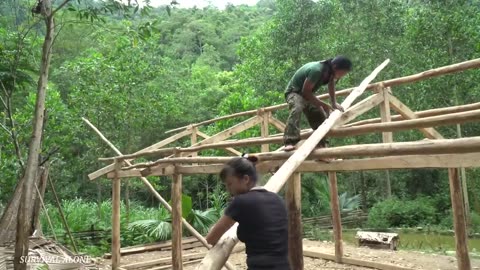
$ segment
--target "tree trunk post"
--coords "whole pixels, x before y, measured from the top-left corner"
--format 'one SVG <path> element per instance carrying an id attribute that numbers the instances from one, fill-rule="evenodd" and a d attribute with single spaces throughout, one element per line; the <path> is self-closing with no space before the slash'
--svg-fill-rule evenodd
<path id="1" fill-rule="evenodd" d="M 382 87 L 379 87 L 379 91 L 383 96 L 383 101 L 380 105 L 380 113 L 382 122 L 391 122 L 391 118 L 390 103 L 389 99 L 391 90 L 390 87 L 386 88 Z M 386 170 L 385 173 L 385 190 L 385 194 L 387 198 L 391 198 L 391 186 L 390 175 L 388 170 Z M 384 143 L 389 143 L 393 142 L 393 133 L 391 132 L 383 132 L 382 135 L 382 139 Z"/>
<path id="2" fill-rule="evenodd" d="M 335 245 L 335 260 L 338 264 L 342 262 L 343 255 L 342 232 L 341 216 L 338 196 L 337 179 L 336 172 L 328 172 L 329 179 L 330 197 L 330 202 L 332 214 L 332 219 L 334 235 Z"/>
<path id="3" fill-rule="evenodd" d="M 267 138 L 269 135 L 269 118 L 271 114 L 270 112 L 261 111 L 262 122 L 261 123 L 261 137 L 263 138 Z M 261 152 L 269 152 L 269 144 L 262 144 L 261 147 Z"/>
<path id="4" fill-rule="evenodd" d="M 172 191 L 172 270 L 183 270 L 182 247 L 182 174 L 176 174 L 173 176 Z"/>
<path id="5" fill-rule="evenodd" d="M 117 177 L 122 165 L 122 162 L 115 160 L 115 178 L 113 179 L 112 192 L 112 210 L 113 208 L 112 215 L 112 248 L 111 252 L 112 256 L 112 269 L 115 270 L 119 269 L 121 256 L 120 249 L 121 245 L 120 240 L 120 226 L 121 194 L 121 179 Z"/>
<path id="6" fill-rule="evenodd" d="M 459 170 L 455 168 L 451 168 L 449 171 L 449 179 L 451 199 L 452 203 L 454 224 L 456 247 L 457 264 L 459 270 L 471 270 L 471 266 L 468 249 L 468 239 L 467 235 L 466 226 L 465 212 L 462 195 L 462 188 L 459 176 Z"/>
<path id="7" fill-rule="evenodd" d="M 292 177 L 288 180 L 287 185 L 286 193 L 285 195 L 287 204 L 288 212 L 288 248 L 289 258 L 291 269 L 302 270 L 304 269 L 303 252 L 303 230 L 301 216 L 301 173 L 294 173 Z"/>

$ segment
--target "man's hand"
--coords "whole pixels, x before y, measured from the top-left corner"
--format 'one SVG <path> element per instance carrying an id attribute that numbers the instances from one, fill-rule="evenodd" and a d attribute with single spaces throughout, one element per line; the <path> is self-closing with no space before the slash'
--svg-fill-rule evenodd
<path id="1" fill-rule="evenodd" d="M 342 112 L 344 112 L 344 108 L 338 103 L 335 102 L 333 106 L 334 109 L 337 109 L 341 111 Z"/>

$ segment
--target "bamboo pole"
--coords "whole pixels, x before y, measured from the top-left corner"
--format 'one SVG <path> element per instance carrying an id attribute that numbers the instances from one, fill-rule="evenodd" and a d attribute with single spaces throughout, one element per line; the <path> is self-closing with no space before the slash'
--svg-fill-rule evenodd
<path id="1" fill-rule="evenodd" d="M 384 156 L 407 155 L 463 153 L 471 153 L 480 151 L 480 136 L 456 139 L 426 140 L 411 142 L 383 143 L 373 144 L 350 145 L 316 150 L 306 157 L 310 159 L 323 158 L 349 158 L 357 156 Z M 212 164 L 225 163 L 231 160 L 231 157 L 182 157 L 178 158 L 161 159 L 154 162 L 140 163 L 123 168 L 126 170 L 151 167 L 161 164 L 198 163 Z M 261 161 L 284 160 L 292 156 L 294 152 L 269 152 L 253 154 Z"/>
<path id="2" fill-rule="evenodd" d="M 342 231 L 341 216 L 338 195 L 337 181 L 337 177 L 336 172 L 329 172 L 328 175 L 329 179 L 330 197 L 330 203 L 332 214 L 332 221 L 334 234 L 335 246 L 335 261 L 338 263 L 342 263 L 343 255 Z"/>
<path id="3" fill-rule="evenodd" d="M 121 258 L 120 249 L 121 244 L 120 241 L 120 209 L 121 185 L 120 178 L 118 178 L 118 173 L 121 168 L 121 162 L 116 159 L 114 163 L 115 167 L 114 172 L 116 176 L 113 180 L 112 191 L 112 248 L 111 252 L 112 256 L 111 260 L 112 262 L 112 269 L 115 270 L 119 269 L 120 263 L 120 256 Z"/>
<path id="4" fill-rule="evenodd" d="M 172 253 L 172 270 L 183 270 L 182 257 L 182 174 L 176 174 L 173 176 L 172 191 Z"/>
<path id="5" fill-rule="evenodd" d="M 270 179 L 264 187 L 268 190 L 277 193 L 296 169 L 301 164 L 317 145 L 319 142 L 335 124 L 342 114 L 339 110 L 335 110 L 325 121 L 305 142 L 280 168 Z M 207 255 L 197 269 L 200 270 L 206 269 L 211 270 L 219 270 L 228 257 L 220 255 L 229 255 L 234 246 L 238 241 L 236 234 L 236 226 L 234 226 L 226 232 L 219 241 L 207 254 Z M 368 85 L 384 67 L 388 64 L 389 60 L 388 59 L 379 66 L 366 78 L 362 82 L 358 87 L 354 89 L 350 95 L 345 99 L 341 105 L 346 110 L 350 107 L 354 100 L 362 94 Z"/>
<path id="6" fill-rule="evenodd" d="M 148 179 L 142 176 L 139 176 L 141 180 L 147 188 L 161 204 L 164 207 L 172 214 L 172 208 L 168 202 L 161 196 L 151 184 Z M 188 231 L 204 245 L 207 249 L 211 248 L 204 237 L 192 226 L 182 217 L 182 222 Z M 103 134 L 90 122 L 86 118 L 82 118 L 87 125 L 98 135 L 99 135 L 102 140 L 108 144 L 117 155 L 123 155 Z M 230 270 L 236 269 L 228 262 L 226 262 L 225 267 Z M 132 165 L 131 161 L 125 160 L 126 165 Z"/>
<path id="7" fill-rule="evenodd" d="M 450 168 L 449 171 L 449 181 L 451 197 L 453 211 L 454 223 L 457 261 L 458 269 L 463 270 L 471 270 L 471 266 L 468 249 L 468 237 L 466 229 L 465 209 L 464 208 L 462 194 L 462 188 L 459 176 L 459 169 Z"/>
<path id="8" fill-rule="evenodd" d="M 470 69 L 479 68 L 480 66 L 480 58 L 471 60 L 425 71 L 411 75 L 370 84 L 365 89 L 373 89 L 381 84 L 385 87 L 397 86 L 403 84 L 410 83 L 429 78 L 453 73 Z M 219 121 L 242 116 L 255 115 L 257 110 L 248 111 L 237 113 L 208 120 L 198 123 L 192 125 L 194 126 L 200 126 L 210 124 Z M 285 103 L 277 105 L 261 108 L 266 111 L 273 111 L 286 108 L 288 105 Z M 335 95 L 340 96 L 347 95 L 355 89 L 352 88 L 339 91 Z M 169 133 L 179 131 L 187 128 L 191 125 L 184 126 L 164 132 Z M 325 99 L 330 96 L 327 94 L 317 96 L 318 98 Z"/>
<path id="9" fill-rule="evenodd" d="M 454 113 L 480 109 L 480 102 L 475 103 L 464 105 L 455 106 L 449 107 L 432 109 L 421 111 L 415 112 L 415 115 L 419 118 Z M 373 118 L 359 121 L 344 125 L 343 127 L 359 126 L 360 125 L 378 123 L 382 123 L 381 118 Z M 394 115 L 390 117 L 392 121 L 400 121 L 406 119 L 401 115 Z"/>
<path id="10" fill-rule="evenodd" d="M 304 266 L 303 257 L 303 227 L 301 217 L 301 173 L 294 173 L 287 183 L 287 187 L 285 196 L 288 209 L 288 248 L 289 260 L 291 269 L 297 269 L 301 270 Z"/>

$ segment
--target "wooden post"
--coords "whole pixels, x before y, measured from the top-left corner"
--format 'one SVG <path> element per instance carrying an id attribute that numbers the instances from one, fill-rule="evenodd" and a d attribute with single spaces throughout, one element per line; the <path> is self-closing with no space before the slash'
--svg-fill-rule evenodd
<path id="1" fill-rule="evenodd" d="M 112 256 L 112 269 L 115 270 L 119 269 L 120 263 L 120 245 L 121 247 L 120 240 L 120 217 L 121 183 L 120 179 L 118 175 L 122 165 L 123 164 L 116 159 L 114 163 L 116 168 L 114 170 L 115 174 L 115 178 L 113 179 L 112 192 L 112 248 L 111 252 Z"/>
<path id="2" fill-rule="evenodd" d="M 335 245 L 335 260 L 338 264 L 342 262 L 343 254 L 342 233 L 341 216 L 339 204 L 337 184 L 337 179 L 336 172 L 329 172 L 328 174 L 329 178 L 330 198 L 331 199 L 330 203 L 332 214 L 332 219 L 334 235 Z"/>
<path id="3" fill-rule="evenodd" d="M 289 258 L 291 269 L 301 270 L 304 268 L 303 255 L 303 229 L 301 217 L 301 173 L 294 173 L 287 183 L 287 187 L 285 196 L 288 209 L 288 240 Z"/>
<path id="4" fill-rule="evenodd" d="M 191 143 L 191 145 L 195 145 L 197 142 L 197 132 L 198 128 L 193 126 L 192 126 Z M 192 157 L 193 157 L 197 156 L 197 152 L 192 152 Z"/>
<path id="5" fill-rule="evenodd" d="M 263 138 L 267 138 L 269 135 L 269 118 L 271 115 L 271 113 L 269 112 L 262 112 L 262 114 L 261 115 L 263 120 L 261 124 L 261 137 Z M 269 152 L 269 144 L 262 144 L 261 147 L 261 152 Z"/>
<path id="6" fill-rule="evenodd" d="M 182 255 L 182 174 L 176 174 L 173 176 L 172 191 L 172 270 L 183 270 Z"/>
<path id="7" fill-rule="evenodd" d="M 304 143 L 276 172 L 269 180 L 265 186 L 267 190 L 277 193 L 283 186 L 293 173 L 310 154 L 340 118 L 342 114 L 339 110 L 335 110 Z M 219 241 L 207 254 L 202 263 L 198 265 L 197 270 L 220 270 L 228 257 L 231 251 L 238 241 L 236 233 L 238 225 L 229 229 L 222 237 Z M 357 98 L 364 92 L 368 85 L 389 62 L 389 58 L 380 65 L 356 87 L 342 103 L 341 106 L 346 110 L 350 107 L 353 102 Z"/>
<path id="8" fill-rule="evenodd" d="M 460 168 L 461 181 L 462 185 L 462 192 L 464 203 L 465 215 L 467 227 L 467 233 L 470 229 L 471 225 L 470 211 L 469 200 L 467 184 L 466 170 L 463 166 L 462 168 Z M 461 125 L 462 124 L 457 124 L 457 134 L 458 138 L 462 138 Z"/>
<path id="9" fill-rule="evenodd" d="M 455 231 L 456 251 L 458 270 L 471 270 L 471 265 L 468 250 L 468 241 L 466 228 L 466 224 L 465 213 L 462 195 L 462 188 L 459 176 L 459 170 L 455 168 L 451 168 L 449 171 L 449 177 L 450 191 L 453 211 L 454 227 Z"/>
<path id="10" fill-rule="evenodd" d="M 383 101 L 380 105 L 380 113 L 382 122 L 391 122 L 390 99 L 390 88 L 382 88 L 381 87 L 380 92 L 383 96 Z M 385 183 L 386 197 L 389 198 L 391 197 L 391 184 L 389 172 L 387 169 L 385 172 Z M 384 132 L 383 131 L 382 136 L 383 143 L 389 143 L 393 142 L 393 133 L 391 132 Z"/>

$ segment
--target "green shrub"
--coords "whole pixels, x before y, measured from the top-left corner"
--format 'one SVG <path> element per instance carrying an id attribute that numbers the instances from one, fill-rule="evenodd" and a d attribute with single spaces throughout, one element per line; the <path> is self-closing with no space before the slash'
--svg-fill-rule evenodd
<path id="1" fill-rule="evenodd" d="M 411 227 L 425 225 L 436 224 L 437 218 L 437 214 L 431 199 L 427 198 L 420 198 L 409 201 L 404 201 L 394 198 L 375 204 L 370 210 L 367 223 L 369 227 L 378 228 L 405 227 Z"/>

